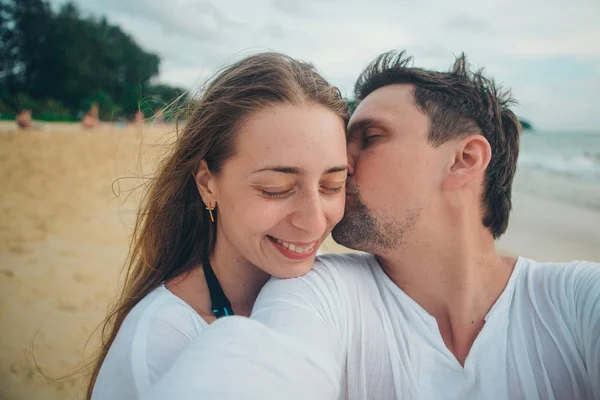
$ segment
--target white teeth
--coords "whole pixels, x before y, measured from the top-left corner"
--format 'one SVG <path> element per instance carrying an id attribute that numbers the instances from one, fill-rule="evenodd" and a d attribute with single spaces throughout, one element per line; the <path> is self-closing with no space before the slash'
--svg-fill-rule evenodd
<path id="1" fill-rule="evenodd" d="M 310 252 L 313 248 L 314 247 L 314 243 L 310 245 L 304 246 L 300 246 L 280 240 L 281 239 L 276 239 L 277 242 L 284 247 L 296 253 L 300 253 L 301 254 Z"/>

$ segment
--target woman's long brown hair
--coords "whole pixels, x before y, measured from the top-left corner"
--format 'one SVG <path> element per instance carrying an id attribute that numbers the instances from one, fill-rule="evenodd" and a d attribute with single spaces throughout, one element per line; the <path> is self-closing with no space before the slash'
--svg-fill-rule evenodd
<path id="1" fill-rule="evenodd" d="M 216 236 L 216 224 L 211 223 L 193 177 L 202 159 L 206 160 L 211 173 L 218 175 L 225 161 L 235 154 L 236 129 L 253 112 L 268 106 L 280 103 L 295 104 L 311 103 L 325 106 L 337 114 L 346 123 L 348 119 L 347 105 L 337 89 L 329 84 L 312 65 L 277 53 L 261 53 L 247 57 L 224 68 L 215 77 L 198 100 L 194 101 L 191 116 L 169 152 L 160 164 L 141 201 L 125 268 L 125 281 L 119 298 L 102 325 L 102 342 L 97 358 L 93 363 L 86 398 L 90 399 L 101 366 L 126 316 L 139 301 L 162 283 L 187 272 L 200 264 L 204 256 L 212 252 Z"/>

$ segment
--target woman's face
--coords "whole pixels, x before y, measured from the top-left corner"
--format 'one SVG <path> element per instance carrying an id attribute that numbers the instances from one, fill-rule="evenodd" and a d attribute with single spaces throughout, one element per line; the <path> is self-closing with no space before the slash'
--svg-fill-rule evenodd
<path id="1" fill-rule="evenodd" d="M 211 178 L 218 219 L 217 236 L 217 247 L 232 249 L 236 256 L 246 260 L 271 275 L 282 278 L 295 277 L 305 274 L 312 266 L 317 249 L 344 214 L 347 161 L 345 127 L 342 120 L 332 111 L 320 105 L 289 105 L 283 104 L 269 107 L 251 114 L 240 127 L 236 141 L 236 155 L 225 162 L 219 176 Z"/>

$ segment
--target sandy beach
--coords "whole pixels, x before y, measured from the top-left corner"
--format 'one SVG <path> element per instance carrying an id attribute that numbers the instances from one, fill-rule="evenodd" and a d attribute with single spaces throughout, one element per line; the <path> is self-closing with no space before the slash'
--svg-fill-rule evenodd
<path id="1" fill-rule="evenodd" d="M 540 260 L 554 261 L 585 260 L 600 261 L 600 184 L 591 182 L 583 182 L 570 177 L 553 174 L 543 171 L 519 168 L 515 178 L 513 192 L 513 210 L 507 232 L 499 241 L 498 246 L 513 253 L 527 256 Z"/>
<path id="2" fill-rule="evenodd" d="M 79 125 L 47 124 L 39 131 L 17 132 L 11 123 L 0 123 L 0 325 L 0 399 L 81 399 L 82 381 L 74 377 L 54 382 L 38 373 L 33 357 L 47 374 L 56 377 L 74 372 L 84 357 L 83 349 L 92 332 L 102 320 L 108 306 L 117 292 L 120 271 L 126 256 L 139 192 L 130 191 L 143 181 L 134 177 L 150 173 L 172 135 L 174 128 L 169 125 L 120 129 L 108 126 L 88 131 L 80 130 Z M 514 188 L 514 210 L 508 232 L 497 244 L 504 251 L 543 260 L 563 261 L 574 259 L 600 260 L 600 183 L 586 182 L 533 169 L 519 169 Z M 321 249 L 323 253 L 344 251 L 329 240 Z M 88 350 L 95 349 L 95 339 L 88 344 Z"/>

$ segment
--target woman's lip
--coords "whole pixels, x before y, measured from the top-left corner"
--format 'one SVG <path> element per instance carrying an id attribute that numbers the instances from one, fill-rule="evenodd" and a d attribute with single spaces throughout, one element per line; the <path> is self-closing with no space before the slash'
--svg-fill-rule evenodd
<path id="1" fill-rule="evenodd" d="M 304 247 L 312 245 L 318 242 L 317 240 L 310 242 L 298 242 L 290 241 L 279 238 L 273 236 L 267 235 L 270 238 L 276 241 L 279 240 L 283 241 L 290 244 L 294 244 L 296 246 Z"/>
<path id="2" fill-rule="evenodd" d="M 290 250 L 278 242 L 274 237 L 268 236 L 269 240 L 273 245 L 281 254 L 290 259 L 295 260 L 303 260 L 308 259 L 314 256 L 318 248 L 318 241 L 313 242 L 312 247 L 310 251 L 306 253 L 297 253 L 294 251 Z M 287 243 L 292 243 L 291 241 Z"/>

